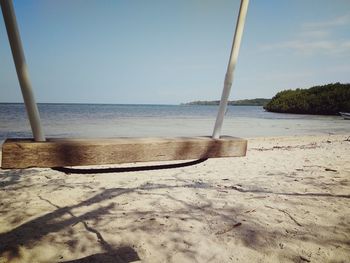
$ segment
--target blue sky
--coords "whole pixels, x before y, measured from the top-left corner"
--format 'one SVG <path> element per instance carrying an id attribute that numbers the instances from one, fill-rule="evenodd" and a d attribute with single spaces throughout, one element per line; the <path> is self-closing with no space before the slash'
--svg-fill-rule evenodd
<path id="1" fill-rule="evenodd" d="M 122 103 L 175 104 L 196 100 L 212 100 L 220 98 L 239 6 L 239 0 L 188 0 L 116 1 L 68 0 L 54 1 L 42 0 L 28 1 L 22 0 L 14 3 L 32 83 L 38 102 L 97 103 Z M 279 90 L 301 88 L 334 82 L 350 83 L 350 0 L 344 0 L 251 0 L 230 99 L 238 99 L 262 97 L 270 98 Z M 0 18 L 0 102 L 21 102 L 22 100 L 3 21 Z"/>

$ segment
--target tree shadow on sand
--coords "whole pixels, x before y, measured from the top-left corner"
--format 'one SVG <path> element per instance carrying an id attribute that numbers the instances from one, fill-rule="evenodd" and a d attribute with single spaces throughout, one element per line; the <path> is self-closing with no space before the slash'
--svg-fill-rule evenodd
<path id="1" fill-rule="evenodd" d="M 131 188 L 114 188 L 106 189 L 99 193 L 75 205 L 63 207 L 59 207 L 49 200 L 40 197 L 40 199 L 49 203 L 57 209 L 52 212 L 45 214 L 27 222 L 5 233 L 0 233 L 0 255 L 4 256 L 9 261 L 20 258 L 20 248 L 24 247 L 28 249 L 34 248 L 39 241 L 46 236 L 53 233 L 57 233 L 79 223 L 83 224 L 85 230 L 96 235 L 100 248 L 106 253 L 95 254 L 72 262 L 99 262 L 100 258 L 104 262 L 108 262 L 108 258 L 118 258 L 116 254 L 121 258 L 119 261 L 114 260 L 113 262 L 126 262 L 123 258 L 137 258 L 137 252 L 132 253 L 133 247 L 124 245 L 116 249 L 108 243 L 96 229 L 88 225 L 85 221 L 92 221 L 97 222 L 103 217 L 109 214 L 115 206 L 111 201 L 108 205 L 100 206 L 76 217 L 71 210 L 83 207 L 90 206 L 124 195 L 132 193 L 137 193 L 142 194 L 159 189 L 170 189 L 183 186 L 173 186 L 154 184 L 146 184 L 139 187 Z M 194 220 L 201 220 L 200 213 L 206 210 L 212 210 L 213 203 L 207 200 L 207 204 L 198 206 L 179 200 L 168 195 L 163 196 L 170 198 L 176 202 L 181 202 L 186 208 L 182 210 L 172 211 L 174 217 L 182 218 L 186 215 L 190 217 Z M 159 231 L 146 223 L 139 226 L 130 225 L 125 231 L 134 231 L 138 228 L 144 231 Z M 137 211 L 127 215 L 138 219 L 148 213 L 147 211 Z M 217 212 L 217 216 L 222 217 L 225 221 L 229 220 L 236 223 L 234 218 L 228 216 L 224 213 L 211 211 L 212 214 Z M 185 185 L 185 187 L 197 189 L 204 186 L 200 184 Z M 161 217 L 165 217 L 161 211 L 158 212 Z M 123 255 L 119 255 L 121 252 L 125 252 L 128 256 Z M 80 241 L 76 240 L 70 244 L 75 244 Z M 73 245 L 73 251 L 77 245 Z M 169 211 L 163 213 L 168 215 Z M 234 212 L 230 209 L 229 213 Z"/>
<path id="2" fill-rule="evenodd" d="M 76 225 L 78 223 L 82 223 L 87 231 L 95 234 L 99 242 L 100 247 L 107 252 L 106 256 L 111 254 L 115 255 L 116 250 L 106 242 L 98 231 L 86 224 L 86 220 L 98 220 L 109 212 L 115 205 L 111 203 L 106 206 L 99 207 L 79 216 L 74 215 L 71 210 L 77 208 L 94 204 L 105 199 L 101 198 L 101 193 L 76 205 L 64 207 L 60 207 L 41 197 L 42 200 L 46 201 L 57 208 L 57 209 L 52 212 L 36 218 L 19 226 L 8 232 L 0 234 L 0 255 L 4 255 L 9 261 L 16 258 L 20 257 L 19 247 L 23 246 L 29 248 L 34 247 L 36 242 L 45 236 L 51 233 L 56 233 L 68 227 Z M 114 189 L 113 194 L 116 196 L 128 192 L 128 190 L 122 189 Z M 69 215 L 71 216 L 67 219 L 64 215 Z M 77 242 L 71 242 L 71 244 L 75 244 Z"/>
<path id="3" fill-rule="evenodd" d="M 120 247 L 114 250 L 109 251 L 104 253 L 99 253 L 82 258 L 78 259 L 65 261 L 61 261 L 60 263 L 90 263 L 94 262 L 113 263 L 123 263 L 130 262 L 139 261 L 140 259 L 137 253 L 133 248 L 129 246 L 124 246 L 126 247 Z"/>
<path id="4" fill-rule="evenodd" d="M 200 203 L 193 203 L 167 193 L 158 193 L 160 189 L 170 190 L 178 188 L 189 188 L 195 191 L 199 189 L 206 189 L 210 191 L 218 191 L 222 188 L 202 183 L 187 184 L 178 185 L 146 184 L 133 188 L 115 188 L 105 189 L 99 193 L 75 205 L 63 207 L 59 207 L 49 200 L 41 197 L 39 198 L 57 208 L 52 212 L 45 214 L 27 222 L 5 233 L 0 233 L 0 252 L 8 261 L 21 257 L 19 249 L 24 247 L 28 249 L 34 248 L 41 239 L 50 234 L 59 232 L 80 223 L 84 226 L 85 230 L 95 235 L 98 241 L 98 245 L 105 253 L 99 253 L 82 258 L 65 262 L 130 262 L 138 260 L 139 256 L 131 244 L 118 247 L 109 244 L 97 229 L 88 225 L 87 221 L 113 220 L 113 208 L 115 213 L 115 204 L 110 199 L 118 198 L 122 195 L 137 194 L 142 198 L 146 195 L 157 195 L 161 198 L 167 198 L 172 202 L 180 205 L 177 209 L 170 211 L 161 206 L 155 211 L 134 211 L 126 211 L 125 217 L 129 219 L 136 219 L 139 223 L 131 220 L 129 224 L 120 228 L 120 231 L 132 232 L 137 231 L 144 231 L 148 233 L 158 233 L 160 227 L 152 223 L 155 219 L 151 218 L 144 220 L 148 215 L 156 213 L 158 218 L 167 218 L 171 212 L 172 217 L 184 222 L 191 220 L 201 222 L 207 220 L 208 227 L 213 229 L 215 235 L 220 236 L 225 234 L 237 227 L 239 231 L 235 231 L 236 237 L 246 246 L 253 249 L 261 249 L 268 245 L 274 244 L 276 247 L 276 237 L 286 235 L 275 228 L 265 228 L 258 219 L 251 216 L 244 204 L 238 204 L 234 206 L 217 208 L 214 201 L 203 196 L 198 196 Z M 346 246 L 350 244 L 339 240 L 319 240 L 305 232 L 305 235 L 299 238 L 318 243 L 330 242 Z M 98 204 L 98 207 L 77 216 L 71 210 Z M 179 250 L 189 255 L 194 261 L 198 252 L 190 249 L 184 249 L 180 247 Z M 177 228 L 170 230 L 181 234 L 184 230 Z M 70 246 L 73 251 L 78 249 L 76 245 Z M 237 219 L 243 215 L 245 219 L 244 222 Z M 303 231 L 308 225 L 298 226 Z M 72 240 L 71 244 L 76 244 L 80 240 Z M 215 222 L 221 226 L 218 231 Z M 105 205 L 99 204 L 103 202 L 110 202 Z M 324 231 L 325 226 L 319 226 Z M 203 218 L 204 215 L 210 219 Z M 344 228 L 349 229 L 346 224 Z"/>
<path id="5" fill-rule="evenodd" d="M 27 175 L 35 174 L 36 171 L 30 170 L 15 169 L 13 170 L 0 170 L 0 189 L 3 188 L 19 183 L 20 183 L 22 177 L 29 176 Z"/>

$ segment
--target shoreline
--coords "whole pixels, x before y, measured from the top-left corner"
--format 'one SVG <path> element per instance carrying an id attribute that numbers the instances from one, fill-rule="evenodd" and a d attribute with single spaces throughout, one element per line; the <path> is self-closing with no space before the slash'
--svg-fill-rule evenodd
<path id="1" fill-rule="evenodd" d="M 246 157 L 212 159 L 190 166 L 171 169 L 86 174 L 66 173 L 50 169 L 0 170 L 1 203 L 0 228 L 0 262 L 74 262 L 78 259 L 112 262 L 117 258 L 120 262 L 140 261 L 145 262 L 206 262 L 210 260 L 214 262 L 326 262 L 330 261 L 345 262 L 350 256 L 350 167 L 348 156 L 350 149 L 350 133 L 331 135 L 303 135 L 248 138 L 248 151 Z M 101 166 L 93 168 L 110 167 L 130 167 L 160 164 L 156 163 L 138 163 L 113 166 Z"/>
<path id="2" fill-rule="evenodd" d="M 169 106 L 141 106 L 135 107 L 131 106 L 105 105 L 71 105 L 64 107 L 44 104 L 40 111 L 42 119 L 42 126 L 47 137 L 86 137 L 90 138 L 119 137 L 147 137 L 170 136 L 169 137 L 211 135 L 214 127 L 217 111 L 216 107 L 196 106 L 191 107 Z M 264 112 L 261 107 L 231 106 L 227 112 L 223 126 L 222 134 L 239 137 L 262 137 L 271 136 L 338 133 L 345 133 L 350 131 L 350 122 L 338 116 L 302 115 L 274 113 Z M 0 110 L 10 113 L 1 115 L 0 122 L 4 124 L 0 130 L 0 139 L 7 137 L 31 137 L 31 132 L 24 108 L 19 107 L 3 106 Z"/>

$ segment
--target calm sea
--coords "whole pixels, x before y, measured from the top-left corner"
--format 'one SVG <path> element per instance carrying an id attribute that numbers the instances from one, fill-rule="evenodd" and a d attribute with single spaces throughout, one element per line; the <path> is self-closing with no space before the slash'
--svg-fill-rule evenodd
<path id="1" fill-rule="evenodd" d="M 214 106 L 161 105 L 118 105 L 96 104 L 39 104 L 39 108 L 45 133 L 49 137 L 106 137 L 129 136 L 188 136 L 211 135 L 218 107 Z M 226 115 L 223 128 L 223 134 L 227 135 L 245 137 L 274 136 L 292 135 L 342 133 L 350 133 L 350 121 L 344 120 L 339 116 L 326 116 L 283 114 L 265 112 L 262 107 L 248 106 L 229 106 Z M 17 137 L 31 137 L 31 132 L 23 104 L 0 104 L 0 141 L 6 138 Z"/>

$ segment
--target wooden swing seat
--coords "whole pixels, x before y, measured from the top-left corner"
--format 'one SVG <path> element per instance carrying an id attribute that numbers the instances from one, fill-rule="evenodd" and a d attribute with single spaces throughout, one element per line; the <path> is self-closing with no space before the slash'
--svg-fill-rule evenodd
<path id="1" fill-rule="evenodd" d="M 219 139 L 213 139 L 210 137 L 184 137 L 166 138 L 162 137 L 152 138 L 130 138 L 92 139 L 48 139 L 44 142 L 37 142 L 32 139 L 7 139 L 2 146 L 2 169 L 13 169 L 35 167 L 47 167 L 80 166 L 92 165 L 115 164 L 154 161 L 185 160 L 208 158 L 231 157 L 246 156 L 247 140 L 239 138 L 227 136 L 223 136 Z"/>

